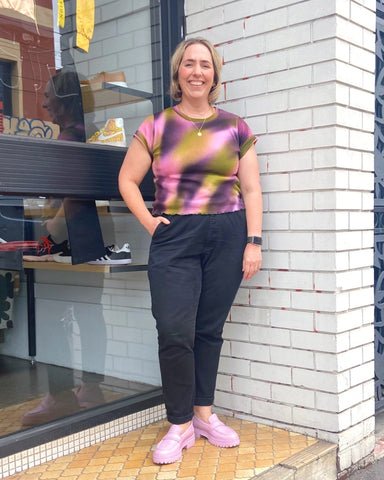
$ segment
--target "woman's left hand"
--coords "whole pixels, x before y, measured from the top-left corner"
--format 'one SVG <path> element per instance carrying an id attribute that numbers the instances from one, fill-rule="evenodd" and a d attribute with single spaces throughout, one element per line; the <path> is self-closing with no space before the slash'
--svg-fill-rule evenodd
<path id="1" fill-rule="evenodd" d="M 245 280 L 249 280 L 260 270 L 262 262 L 261 246 L 253 244 L 248 243 L 245 249 L 243 259 L 243 277 Z"/>

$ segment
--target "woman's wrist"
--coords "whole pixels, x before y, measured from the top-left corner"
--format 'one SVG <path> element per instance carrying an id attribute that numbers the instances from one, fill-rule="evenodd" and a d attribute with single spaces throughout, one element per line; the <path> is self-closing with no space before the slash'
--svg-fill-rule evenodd
<path id="1" fill-rule="evenodd" d="M 259 245 L 260 247 L 262 244 L 262 237 L 260 236 L 254 236 L 250 235 L 252 236 L 247 236 L 247 243 L 255 245 Z"/>

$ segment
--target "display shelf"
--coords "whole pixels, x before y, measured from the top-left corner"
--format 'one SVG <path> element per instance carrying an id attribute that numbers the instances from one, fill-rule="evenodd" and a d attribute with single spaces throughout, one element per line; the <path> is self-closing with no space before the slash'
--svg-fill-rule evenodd
<path id="1" fill-rule="evenodd" d="M 36 219 L 44 220 L 55 217 L 58 215 L 65 218 L 65 214 L 63 208 L 54 208 L 42 206 L 43 207 L 24 207 L 24 218 L 28 220 L 29 219 L 33 219 L 38 218 Z M 98 215 L 105 215 L 109 214 L 109 208 L 106 204 L 101 206 L 96 205 Z"/>
<path id="2" fill-rule="evenodd" d="M 23 269 L 43 270 L 58 271 L 86 272 L 97 273 L 115 273 L 122 272 L 147 271 L 147 265 L 143 264 L 133 264 L 135 263 L 119 265 L 118 264 L 112 265 L 101 265 L 81 264 L 75 265 L 56 262 L 47 262 L 23 261 Z"/>
<path id="3" fill-rule="evenodd" d="M 99 109 L 140 102 L 152 99 L 153 95 L 154 94 L 146 92 L 105 82 L 95 83 L 81 85 L 84 113 L 89 113 Z"/>

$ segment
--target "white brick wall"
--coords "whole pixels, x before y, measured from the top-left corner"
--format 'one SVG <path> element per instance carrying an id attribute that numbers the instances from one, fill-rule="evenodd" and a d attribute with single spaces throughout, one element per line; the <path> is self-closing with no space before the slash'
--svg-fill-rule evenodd
<path id="1" fill-rule="evenodd" d="M 340 467 L 344 471 L 373 450 L 374 408 L 373 375 L 373 226 L 373 136 L 375 45 L 375 0 L 339 0 L 262 0 L 254 1 L 186 0 L 187 36 L 203 35 L 216 45 L 224 60 L 223 75 L 224 87 L 219 106 L 245 118 L 259 139 L 257 144 L 264 196 L 263 249 L 263 270 L 256 279 L 242 285 L 224 332 L 226 339 L 221 360 L 216 403 L 219 407 L 268 423 L 287 426 L 338 443 Z"/>

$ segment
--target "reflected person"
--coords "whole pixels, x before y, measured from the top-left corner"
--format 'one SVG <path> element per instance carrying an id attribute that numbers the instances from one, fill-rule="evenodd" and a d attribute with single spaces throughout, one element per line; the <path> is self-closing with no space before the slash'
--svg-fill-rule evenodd
<path id="1" fill-rule="evenodd" d="M 46 326 L 41 319 L 38 341 L 41 349 L 50 344 L 52 336 L 60 340 L 60 348 L 55 359 L 63 366 L 73 365 L 73 327 L 77 323 L 80 336 L 82 363 L 82 382 L 80 387 L 75 387 L 73 368 L 61 368 L 48 364 L 47 368 L 49 392 L 38 406 L 24 414 L 22 421 L 23 425 L 29 426 L 41 424 L 73 413 L 83 408 L 89 408 L 104 403 L 104 396 L 100 386 L 104 379 L 106 348 L 106 330 L 100 294 L 98 298 L 93 298 L 92 306 L 82 303 L 66 306 L 60 318 L 60 313 L 55 323 L 51 318 L 46 320 Z M 73 71 L 65 71 L 52 76 L 46 86 L 44 102 L 42 106 L 46 108 L 53 122 L 59 125 L 60 129 L 58 140 L 85 142 L 85 132 L 82 99 L 78 75 Z M 59 200 L 51 200 L 51 207 L 58 208 L 58 213 L 52 218 L 44 222 L 43 226 L 48 230 L 50 239 L 67 236 L 67 231 L 63 206 Z M 68 202 L 66 214 L 68 223 L 68 210 L 77 214 L 82 222 L 87 224 L 86 212 L 82 211 L 82 205 L 77 203 L 75 199 L 64 199 L 64 205 Z M 99 286 L 94 286 L 96 291 L 101 291 L 103 281 L 101 278 Z M 90 236 L 92 225 L 89 225 Z"/>
<path id="2" fill-rule="evenodd" d="M 47 83 L 44 95 L 44 100 L 42 106 L 48 111 L 53 123 L 59 125 L 60 129 L 58 140 L 69 140 L 81 142 L 86 141 L 83 107 L 81 89 L 77 73 L 73 71 L 65 71 L 52 76 Z"/>

